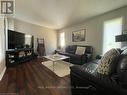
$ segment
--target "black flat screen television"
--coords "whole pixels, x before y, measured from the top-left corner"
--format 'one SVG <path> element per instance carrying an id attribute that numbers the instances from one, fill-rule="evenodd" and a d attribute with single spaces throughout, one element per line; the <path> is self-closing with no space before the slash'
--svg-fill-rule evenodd
<path id="1" fill-rule="evenodd" d="M 8 30 L 8 49 L 18 49 L 29 48 L 33 48 L 33 36 L 31 35 L 29 35 L 22 33 L 10 30 Z"/>

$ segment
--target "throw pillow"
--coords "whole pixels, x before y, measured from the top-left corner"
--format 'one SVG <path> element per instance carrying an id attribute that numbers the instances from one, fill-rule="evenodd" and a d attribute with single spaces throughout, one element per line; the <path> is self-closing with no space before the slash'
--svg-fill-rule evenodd
<path id="1" fill-rule="evenodd" d="M 86 47 L 77 47 L 75 54 L 79 55 L 83 55 L 85 53 Z"/>
<path id="2" fill-rule="evenodd" d="M 118 58 L 116 57 L 120 56 L 120 52 L 116 49 L 112 49 L 110 50 L 104 54 L 105 55 L 101 58 L 100 63 L 97 70 L 98 73 L 104 75 L 108 75 L 114 72 L 114 67 L 115 69 L 116 63 Z"/>

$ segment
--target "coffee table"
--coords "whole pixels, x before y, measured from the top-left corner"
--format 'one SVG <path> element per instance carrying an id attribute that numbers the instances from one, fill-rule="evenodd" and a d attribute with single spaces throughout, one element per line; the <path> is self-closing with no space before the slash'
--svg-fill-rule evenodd
<path id="1" fill-rule="evenodd" d="M 61 61 L 67 59 L 69 59 L 69 64 L 70 62 L 70 57 L 62 55 L 56 54 L 52 55 L 43 56 L 43 58 L 45 58 L 53 62 L 53 72 L 55 70 L 54 65 L 56 62 Z"/>

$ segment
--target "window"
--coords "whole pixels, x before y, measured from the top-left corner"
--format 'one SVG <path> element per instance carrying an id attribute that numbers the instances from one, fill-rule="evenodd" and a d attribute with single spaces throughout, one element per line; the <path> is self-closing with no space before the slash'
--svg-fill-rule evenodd
<path id="1" fill-rule="evenodd" d="M 25 45 L 29 45 L 30 47 L 31 43 L 31 39 L 33 37 L 30 35 L 25 35 Z"/>
<path id="2" fill-rule="evenodd" d="M 103 54 L 109 50 L 113 48 L 121 48 L 121 43 L 117 42 L 115 42 L 115 36 L 118 35 L 122 34 L 122 18 L 123 17 L 111 20 L 104 22 L 104 27 L 103 42 Z"/>
<path id="3" fill-rule="evenodd" d="M 61 33 L 60 34 L 60 46 L 62 49 L 65 45 L 65 33 L 63 32 Z"/>

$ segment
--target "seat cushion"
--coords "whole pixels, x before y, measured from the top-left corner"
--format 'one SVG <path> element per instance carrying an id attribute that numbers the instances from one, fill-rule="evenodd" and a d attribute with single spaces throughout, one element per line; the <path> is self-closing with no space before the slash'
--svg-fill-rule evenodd
<path id="1" fill-rule="evenodd" d="M 59 52 L 60 56 L 61 55 L 69 56 L 69 53 L 65 52 Z"/>
<path id="2" fill-rule="evenodd" d="M 104 75 L 108 75 L 113 73 L 115 68 L 117 64 L 116 65 L 117 60 L 120 55 L 120 52 L 116 49 L 112 49 L 110 50 L 104 54 L 104 55 L 101 59 L 100 63 L 97 70 L 98 73 Z"/>

